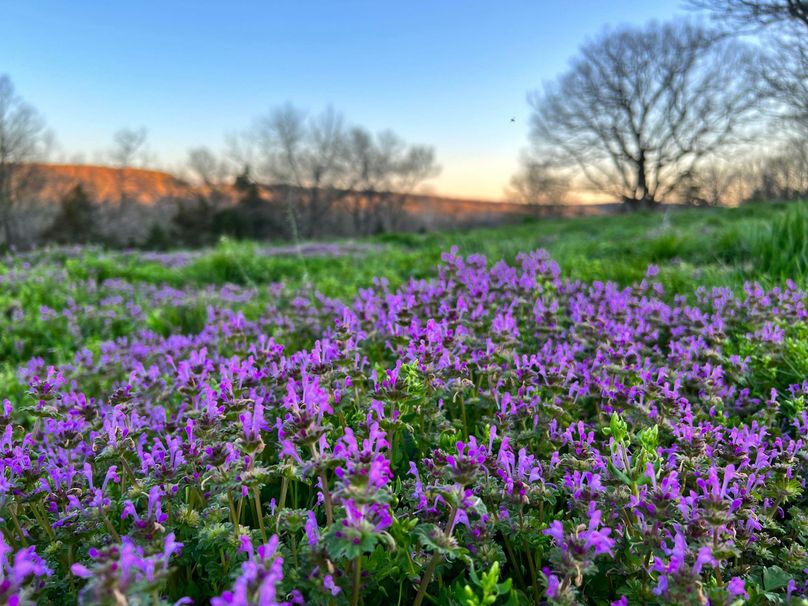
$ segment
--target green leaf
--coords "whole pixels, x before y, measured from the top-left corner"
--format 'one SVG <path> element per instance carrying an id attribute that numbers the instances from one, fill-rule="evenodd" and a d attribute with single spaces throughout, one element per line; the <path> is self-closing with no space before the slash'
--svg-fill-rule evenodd
<path id="1" fill-rule="evenodd" d="M 615 467 L 611 461 L 609 461 L 608 466 L 610 473 L 616 477 L 622 482 L 627 485 L 631 485 L 632 481 L 625 473 Z"/>
<path id="2" fill-rule="evenodd" d="M 789 581 L 793 579 L 791 575 L 778 566 L 772 566 L 764 569 L 763 576 L 763 584 L 766 591 L 772 591 L 783 587 L 787 585 Z"/>

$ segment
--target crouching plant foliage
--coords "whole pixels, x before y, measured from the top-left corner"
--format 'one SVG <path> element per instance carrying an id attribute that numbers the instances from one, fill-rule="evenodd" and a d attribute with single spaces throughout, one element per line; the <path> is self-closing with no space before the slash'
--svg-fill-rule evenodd
<path id="1" fill-rule="evenodd" d="M 0 604 L 211 605 L 215 606 L 429 604 L 458 605 L 803 604 L 808 590 L 807 411 L 808 383 L 806 294 L 790 283 L 769 291 L 751 283 L 742 291 L 665 292 L 650 269 L 647 278 L 629 288 L 561 279 L 557 265 L 540 251 L 520 255 L 514 265 L 448 253 L 432 279 L 414 280 L 394 291 L 381 280 L 348 303 L 309 293 L 281 298 L 248 317 L 242 311 L 257 290 L 210 292 L 202 326 L 186 332 L 129 328 L 113 339 L 80 346 L 69 363 L 53 365 L 35 357 L 18 371 L 28 395 L 4 401 L 0 417 Z M 170 317 L 166 294 L 155 288 L 153 295 Z"/>

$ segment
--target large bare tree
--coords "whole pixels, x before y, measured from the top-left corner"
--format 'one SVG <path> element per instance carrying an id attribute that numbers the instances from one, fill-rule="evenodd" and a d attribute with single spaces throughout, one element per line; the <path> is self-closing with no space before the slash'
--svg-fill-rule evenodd
<path id="1" fill-rule="evenodd" d="M 776 110 L 787 126 L 796 127 L 797 135 L 808 138 L 808 29 L 801 36 L 796 34 L 771 39 L 771 49 L 762 70 L 762 76 L 768 93 L 776 102 Z"/>
<path id="2" fill-rule="evenodd" d="M 534 110 L 531 120 L 531 138 L 538 156 L 552 156 L 579 169 L 591 187 L 615 196 L 630 205 L 651 205 L 666 199 L 703 160 L 739 141 L 759 104 L 759 87 L 755 79 L 756 53 L 748 47 L 686 20 L 659 24 L 654 22 L 642 27 L 626 26 L 607 32 L 583 45 L 566 73 L 529 98 Z"/>
<path id="3" fill-rule="evenodd" d="M 10 78 L 6 75 L 0 75 L 0 221 L 6 246 L 15 245 L 14 211 L 26 189 L 31 186 L 31 181 L 36 175 L 31 163 L 43 158 L 48 139 L 48 134 L 43 120 L 35 108 L 26 102 L 17 94 Z"/>
<path id="4" fill-rule="evenodd" d="M 722 25 L 731 27 L 754 28 L 761 26 L 780 25 L 791 23 L 800 27 L 808 28 L 808 1 L 804 0 L 691 0 L 687 3 L 694 8 L 707 11 Z"/>

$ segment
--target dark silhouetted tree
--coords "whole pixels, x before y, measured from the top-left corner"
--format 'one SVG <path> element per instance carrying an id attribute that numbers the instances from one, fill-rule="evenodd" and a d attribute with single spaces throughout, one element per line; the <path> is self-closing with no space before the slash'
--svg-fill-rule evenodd
<path id="1" fill-rule="evenodd" d="M 196 247 L 205 246 L 212 243 L 214 239 L 214 220 L 215 212 L 213 206 L 207 198 L 201 195 L 191 200 L 184 200 L 179 202 L 177 211 L 172 221 L 171 231 L 177 244 L 187 247 Z"/>
<path id="2" fill-rule="evenodd" d="M 241 239 L 264 239 L 281 235 L 278 206 L 263 197 L 259 186 L 251 177 L 249 167 L 245 167 L 244 171 L 237 176 L 234 183 L 234 187 L 239 195 L 238 203 L 234 206 L 219 211 L 214 215 L 213 222 L 214 233 L 218 236 L 225 235 Z"/>
<path id="3" fill-rule="evenodd" d="M 615 196 L 631 206 L 652 205 L 664 200 L 705 160 L 743 140 L 748 122 L 755 114 L 761 97 L 755 67 L 758 60 L 753 49 L 686 20 L 662 24 L 652 23 L 642 27 L 627 26 L 608 32 L 584 44 L 567 72 L 530 98 L 533 108 L 531 136 L 537 157 L 557 157 L 561 163 L 578 168 L 592 187 Z"/>
<path id="4" fill-rule="evenodd" d="M 73 243 L 90 243 L 98 240 L 98 226 L 97 207 L 88 196 L 81 184 L 77 185 L 67 192 L 61 201 L 59 212 L 44 235 L 46 240 L 62 244 Z"/>

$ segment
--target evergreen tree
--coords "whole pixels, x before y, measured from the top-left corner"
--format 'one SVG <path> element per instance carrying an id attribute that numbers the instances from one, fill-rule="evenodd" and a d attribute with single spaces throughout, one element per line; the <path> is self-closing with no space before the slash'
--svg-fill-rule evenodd
<path id="1" fill-rule="evenodd" d="M 67 192 L 61 201 L 60 210 L 53 222 L 44 235 L 46 240 L 62 244 L 71 243 L 87 244 L 98 240 L 97 209 L 95 205 L 90 199 L 81 184 L 77 185 Z"/>
<path id="2" fill-rule="evenodd" d="M 176 242 L 182 246 L 195 247 L 209 245 L 214 239 L 213 227 L 214 219 L 213 206 L 205 196 L 200 195 L 193 201 L 180 201 L 177 212 L 173 219 L 171 231 Z"/>
<path id="3" fill-rule="evenodd" d="M 238 204 L 234 207 L 217 212 L 214 218 L 214 228 L 217 235 L 225 235 L 240 239 L 249 239 L 258 240 L 276 236 L 280 233 L 276 206 L 262 196 L 259 186 L 250 176 L 249 167 L 245 167 L 244 171 L 235 178 L 234 187 L 239 195 Z"/>

